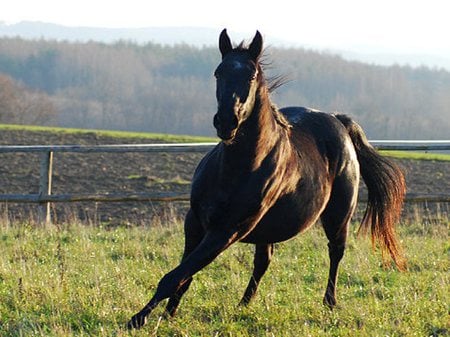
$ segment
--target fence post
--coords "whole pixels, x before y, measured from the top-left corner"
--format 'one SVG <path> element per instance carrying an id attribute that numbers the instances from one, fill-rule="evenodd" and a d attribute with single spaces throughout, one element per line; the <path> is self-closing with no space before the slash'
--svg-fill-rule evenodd
<path id="1" fill-rule="evenodd" d="M 40 196 L 44 196 L 51 195 L 52 183 L 52 177 L 53 155 L 53 151 L 46 151 L 41 154 L 40 161 L 40 170 L 39 193 Z M 39 223 L 51 224 L 51 206 L 50 202 L 41 202 L 39 209 Z"/>

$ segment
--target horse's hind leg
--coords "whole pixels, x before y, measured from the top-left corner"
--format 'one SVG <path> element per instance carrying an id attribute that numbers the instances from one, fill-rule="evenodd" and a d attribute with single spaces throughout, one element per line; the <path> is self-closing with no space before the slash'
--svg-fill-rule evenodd
<path id="1" fill-rule="evenodd" d="M 261 245 L 256 245 L 254 259 L 254 268 L 253 273 L 245 292 L 239 304 L 244 305 L 248 304 L 255 294 L 260 281 L 267 269 L 271 260 L 273 253 L 273 244 L 263 244 Z"/>
<path id="2" fill-rule="evenodd" d="M 185 221 L 184 229 L 185 237 L 185 244 L 183 256 L 181 261 L 183 261 L 198 245 L 201 241 L 204 235 L 204 232 L 202 227 L 198 222 L 191 210 L 187 214 Z M 170 298 L 166 307 L 166 312 L 171 318 L 175 315 L 181 299 L 184 294 L 188 289 L 193 279 L 191 276 L 189 279 L 184 282 Z"/>
<path id="3" fill-rule="evenodd" d="M 358 182 L 358 176 L 350 176 L 350 179 L 348 175 L 337 177 L 334 183 L 331 197 L 324 211 L 321 216 L 322 223 L 327 237 L 329 241 L 328 245 L 330 264 L 329 274 L 326 291 L 323 300 L 324 304 L 332 308 L 336 305 L 336 289 L 338 270 L 339 264 L 344 254 L 348 230 L 348 226 L 356 205 Z"/>

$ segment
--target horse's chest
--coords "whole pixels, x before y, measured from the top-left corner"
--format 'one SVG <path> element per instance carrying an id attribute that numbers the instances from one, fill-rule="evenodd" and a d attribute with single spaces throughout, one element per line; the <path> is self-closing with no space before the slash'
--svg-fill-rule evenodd
<path id="1" fill-rule="evenodd" d="M 195 193 L 193 193 L 191 203 L 194 210 L 204 227 L 209 227 L 219 225 L 230 225 L 230 221 L 235 223 L 243 221 L 257 213 L 261 203 L 260 197 L 261 193 L 255 188 L 250 187 L 248 182 L 237 180 L 223 181 L 217 180 L 210 184 L 209 183 L 207 188 L 195 188 Z"/>

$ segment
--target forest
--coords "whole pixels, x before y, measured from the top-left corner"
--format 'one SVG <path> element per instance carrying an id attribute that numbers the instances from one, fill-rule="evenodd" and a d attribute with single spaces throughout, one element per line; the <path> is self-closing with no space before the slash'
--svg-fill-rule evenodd
<path id="1" fill-rule="evenodd" d="M 200 135 L 215 135 L 211 120 L 216 110 L 214 70 L 220 61 L 220 54 L 217 48 L 207 47 L 200 48 L 182 44 L 170 46 L 149 43 L 140 45 L 126 40 L 108 44 L 97 42 L 70 42 L 51 40 L 27 40 L 19 38 L 0 38 L 0 123 L 26 124 Z M 364 127 L 370 139 L 448 139 L 450 126 L 450 72 L 438 68 L 399 66 L 380 66 L 345 60 L 337 55 L 305 49 L 274 48 L 269 46 L 265 52 L 264 62 L 267 77 L 282 76 L 287 82 L 272 94 L 272 100 L 278 107 L 294 105 L 306 106 L 329 112 L 345 112 L 353 117 Z"/>

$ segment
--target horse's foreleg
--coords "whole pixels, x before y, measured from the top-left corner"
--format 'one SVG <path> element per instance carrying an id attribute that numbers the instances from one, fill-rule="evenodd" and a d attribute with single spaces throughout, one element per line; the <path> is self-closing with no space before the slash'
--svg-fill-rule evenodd
<path id="1" fill-rule="evenodd" d="M 254 296 L 257 290 L 260 281 L 262 277 L 266 271 L 270 263 L 273 252 L 273 244 L 268 244 L 266 245 L 256 245 L 254 259 L 254 268 L 253 273 L 245 292 L 239 304 L 242 305 L 247 305 Z"/>
<path id="2" fill-rule="evenodd" d="M 155 294 L 145 307 L 141 311 L 134 315 L 128 323 L 128 328 L 141 328 L 146 322 L 146 318 L 157 305 L 163 300 L 170 297 L 174 297 L 177 293 L 183 290 L 183 287 L 187 287 L 186 282 L 190 282 L 192 276 L 214 260 L 219 254 L 237 240 L 238 233 L 222 230 L 208 231 L 198 246 L 181 262 L 179 266 L 164 276 L 159 283 Z"/>
<path id="3" fill-rule="evenodd" d="M 170 298 L 166 307 L 166 317 L 174 317 L 180 303 L 181 299 L 184 294 L 188 289 L 193 279 L 192 277 L 186 281 Z"/>
<path id="4" fill-rule="evenodd" d="M 189 211 L 186 217 L 184 228 L 185 236 L 185 246 L 182 261 L 188 257 L 200 243 L 204 235 L 204 232 L 202 227 L 192 212 L 193 211 Z M 184 294 L 188 289 L 193 279 L 192 277 L 191 277 L 178 288 L 174 295 L 171 296 L 166 307 L 166 314 L 171 317 L 175 315 L 181 299 Z"/>

